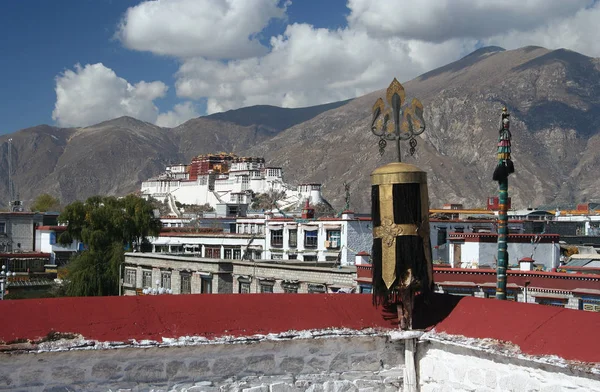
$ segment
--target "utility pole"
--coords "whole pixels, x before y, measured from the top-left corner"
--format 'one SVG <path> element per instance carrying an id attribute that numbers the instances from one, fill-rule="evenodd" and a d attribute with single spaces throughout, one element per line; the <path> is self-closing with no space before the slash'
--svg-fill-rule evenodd
<path id="1" fill-rule="evenodd" d="M 9 205 L 10 211 L 15 212 L 23 212 L 23 207 L 22 202 L 15 197 L 15 192 L 14 185 L 12 177 L 12 143 L 13 139 L 9 137 L 8 142 L 8 155 L 7 153 L 8 161 L 8 185 L 9 201 Z"/>
<path id="2" fill-rule="evenodd" d="M 12 202 L 14 199 L 14 194 L 12 182 L 12 138 L 8 138 L 8 152 L 7 156 L 8 158 L 8 190 L 9 206 L 12 211 Z"/>
<path id="3" fill-rule="evenodd" d="M 509 114 L 505 106 L 502 111 L 498 142 L 498 148 L 497 152 L 498 162 L 497 166 L 493 174 L 493 180 L 498 182 L 499 186 L 499 204 L 498 227 L 498 247 L 497 272 L 496 299 L 502 300 L 506 299 L 507 274 L 508 256 L 507 248 L 508 232 L 507 224 L 508 220 L 507 214 L 508 210 L 508 176 L 514 172 L 514 167 L 511 157 L 511 138 Z"/>

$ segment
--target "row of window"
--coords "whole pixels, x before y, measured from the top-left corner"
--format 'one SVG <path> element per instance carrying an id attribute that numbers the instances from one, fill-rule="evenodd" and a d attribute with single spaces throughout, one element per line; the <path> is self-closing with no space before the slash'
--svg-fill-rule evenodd
<path id="1" fill-rule="evenodd" d="M 162 246 L 159 245 L 155 246 L 155 253 L 193 253 L 200 254 L 202 245 L 198 244 L 199 245 L 178 245 L 169 247 L 168 245 Z M 234 247 L 224 247 L 223 259 L 236 260 L 242 259 L 243 254 L 240 246 Z M 204 246 L 204 258 L 210 258 L 221 259 L 221 246 Z M 259 249 L 248 249 L 248 257 L 255 259 L 261 259 L 262 255 L 262 251 Z"/>
<path id="2" fill-rule="evenodd" d="M 187 272 L 180 272 L 180 294 L 191 294 L 191 273 Z M 136 287 L 137 281 L 137 270 L 132 268 L 126 268 L 125 271 L 124 283 L 129 286 Z M 142 270 L 142 288 L 151 288 L 155 286 L 152 277 L 152 270 Z M 171 281 L 172 271 L 161 271 L 160 278 L 160 287 L 167 289 L 171 289 Z M 201 277 L 201 293 L 212 293 L 212 278 L 208 277 Z"/>
<path id="3" fill-rule="evenodd" d="M 264 225 L 260 224 L 252 224 L 248 223 L 250 224 L 238 224 L 237 227 L 237 233 L 250 234 L 264 234 Z"/>
<path id="4" fill-rule="evenodd" d="M 259 293 L 273 293 L 274 291 L 275 281 L 263 280 L 259 282 Z M 294 282 L 290 282 L 284 281 L 280 283 L 284 293 L 298 293 L 300 283 Z M 244 280 L 240 279 L 239 282 L 238 292 L 244 294 L 251 293 L 251 284 L 249 280 Z M 326 289 L 325 285 L 319 284 L 308 284 L 308 293 L 326 293 Z"/>
<path id="5" fill-rule="evenodd" d="M 336 249 L 341 246 L 341 230 L 327 230 L 326 232 L 325 247 Z M 304 248 L 317 248 L 319 243 L 319 233 L 318 229 L 313 231 L 304 231 Z M 283 247 L 284 242 L 283 237 L 283 229 L 278 230 L 270 230 L 271 247 Z M 288 229 L 288 247 L 293 248 L 297 247 L 298 243 L 298 229 Z"/>

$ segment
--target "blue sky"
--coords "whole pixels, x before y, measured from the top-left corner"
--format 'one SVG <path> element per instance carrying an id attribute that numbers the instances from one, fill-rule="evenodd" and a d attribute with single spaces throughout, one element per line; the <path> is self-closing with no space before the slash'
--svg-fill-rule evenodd
<path id="1" fill-rule="evenodd" d="M 0 135 L 43 123 L 61 126 L 86 126 L 124 114 L 166 126 L 174 126 L 192 117 L 254 104 L 271 104 L 287 107 L 306 106 L 355 97 L 385 86 L 393 76 L 406 80 L 456 59 L 483 45 L 494 44 L 509 49 L 531 44 L 553 48 L 566 47 L 594 57 L 600 54 L 600 37 L 596 27 L 600 20 L 599 4 L 589 0 L 533 0 L 525 6 L 518 0 L 480 2 L 476 8 L 467 0 L 458 1 L 449 6 L 440 0 L 423 0 L 419 8 L 405 5 L 415 3 L 402 0 L 291 0 L 164 0 L 160 2 L 133 0 L 21 0 L 2 2 L 0 10 L 0 61 L 2 101 Z"/>
<path id="2" fill-rule="evenodd" d="M 127 8 L 139 4 L 140 0 L 19 0 L 4 2 L 1 7 L 0 18 L 0 54 L 0 73 L 4 75 L 1 88 L 4 104 L 0 105 L 1 134 L 40 124 L 54 124 L 51 115 L 56 100 L 55 87 L 55 77 L 66 68 L 71 68 L 78 63 L 83 64 L 101 62 L 113 69 L 120 76 L 130 81 L 149 80 L 161 80 L 171 85 L 174 81 L 174 75 L 180 65 L 178 59 L 155 55 L 151 53 L 127 50 L 114 36 L 120 21 Z M 345 24 L 345 0 L 305 0 L 296 2 L 288 9 L 288 22 L 307 21 L 319 27 L 336 28 Z M 159 109 L 167 110 L 180 101 L 176 95 L 175 90 L 171 88 L 165 97 L 155 102 Z M 263 40 L 284 32 L 287 23 L 276 21 L 270 24 L 263 34 Z"/>

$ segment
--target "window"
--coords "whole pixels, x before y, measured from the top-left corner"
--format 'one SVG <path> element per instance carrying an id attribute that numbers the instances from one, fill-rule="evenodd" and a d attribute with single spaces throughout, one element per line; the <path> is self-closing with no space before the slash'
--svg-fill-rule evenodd
<path id="1" fill-rule="evenodd" d="M 239 281 L 239 293 L 245 294 L 250 293 L 250 283 L 248 282 Z"/>
<path id="2" fill-rule="evenodd" d="M 437 238 L 437 246 L 440 246 L 446 244 L 447 240 L 447 229 L 445 228 L 440 228 L 438 229 Z"/>
<path id="3" fill-rule="evenodd" d="M 304 255 L 303 260 L 306 261 L 315 261 L 316 263 L 317 259 L 317 255 Z"/>
<path id="4" fill-rule="evenodd" d="M 282 229 L 280 230 L 272 230 L 271 233 L 271 245 L 274 247 L 282 247 L 283 245 L 283 231 Z"/>
<path id="5" fill-rule="evenodd" d="M 283 281 L 282 284 L 283 292 L 286 293 L 298 293 L 299 283 L 296 281 Z"/>
<path id="6" fill-rule="evenodd" d="M 153 287 L 152 278 L 152 271 L 150 270 L 143 270 L 142 273 L 142 287 L 145 288 L 151 288 Z"/>
<path id="7" fill-rule="evenodd" d="M 298 258 L 297 255 L 298 254 L 289 254 L 288 257 L 289 260 L 296 260 Z"/>
<path id="8" fill-rule="evenodd" d="M 202 276 L 201 279 L 201 293 L 205 294 L 209 294 L 212 293 L 212 277 L 206 277 Z"/>
<path id="9" fill-rule="evenodd" d="M 325 293 L 326 291 L 325 285 L 321 284 L 308 284 L 308 293 Z"/>
<path id="10" fill-rule="evenodd" d="M 240 260 L 241 258 L 241 249 L 239 248 L 235 248 L 237 249 L 233 249 L 233 259 Z"/>
<path id="11" fill-rule="evenodd" d="M 180 276 L 181 283 L 180 286 L 180 290 L 181 294 L 191 294 L 191 274 L 189 273 L 184 273 L 182 272 Z"/>
<path id="12" fill-rule="evenodd" d="M 314 231 L 306 231 L 305 234 L 305 242 L 304 244 L 305 248 L 316 248 L 318 244 L 318 231 L 316 230 Z"/>
<path id="13" fill-rule="evenodd" d="M 260 250 L 254 250 L 253 253 L 254 254 L 253 258 L 256 259 L 261 259 L 262 255 L 262 251 Z"/>
<path id="14" fill-rule="evenodd" d="M 297 247 L 297 234 L 298 230 L 296 229 L 290 229 L 289 232 L 289 247 L 293 248 Z"/>
<path id="15" fill-rule="evenodd" d="M 248 276 L 240 276 L 237 278 L 239 283 L 239 288 L 238 292 L 244 294 L 250 293 L 251 291 L 251 278 Z"/>
<path id="16" fill-rule="evenodd" d="M 4 222 L 0 222 L 0 233 L 5 233 L 6 231 L 6 223 Z"/>
<path id="17" fill-rule="evenodd" d="M 372 286 L 368 285 L 360 285 L 359 288 L 359 292 L 362 294 L 372 294 Z"/>
<path id="18" fill-rule="evenodd" d="M 328 243 L 328 248 L 337 249 L 339 249 L 341 245 L 341 234 L 340 230 L 327 230 L 326 234 Z"/>
<path id="19" fill-rule="evenodd" d="M 161 275 L 161 287 L 165 289 L 171 289 L 171 273 L 169 272 L 162 272 Z"/>
<path id="20" fill-rule="evenodd" d="M 134 286 L 136 285 L 136 269 L 132 268 L 125 268 L 125 279 L 124 283 L 127 285 Z"/>
<path id="21" fill-rule="evenodd" d="M 273 253 L 272 256 L 272 260 L 281 260 L 283 259 L 283 255 L 280 253 Z"/>
<path id="22" fill-rule="evenodd" d="M 206 246 L 205 249 L 205 257 L 208 258 L 219 258 L 221 257 L 220 252 L 221 254 L 221 250 L 219 246 Z"/>
<path id="23" fill-rule="evenodd" d="M 230 248 L 225 248 L 224 251 L 224 258 L 227 259 L 232 259 L 232 249 Z"/>
<path id="24" fill-rule="evenodd" d="M 263 293 L 273 293 L 274 282 L 268 281 L 264 281 L 260 283 L 260 292 Z"/>

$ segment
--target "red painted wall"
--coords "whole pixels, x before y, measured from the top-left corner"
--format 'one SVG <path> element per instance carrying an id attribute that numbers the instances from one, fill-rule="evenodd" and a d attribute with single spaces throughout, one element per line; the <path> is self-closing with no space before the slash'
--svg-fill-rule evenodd
<path id="1" fill-rule="evenodd" d="M 52 332 L 81 334 L 85 338 L 98 341 L 161 340 L 162 337 L 203 336 L 210 339 L 225 336 L 246 336 L 300 330 L 347 328 L 358 330 L 367 328 L 396 329 L 397 321 L 394 315 L 372 306 L 371 296 L 354 294 L 209 294 L 124 297 L 101 297 L 0 301 L 0 312 L 3 316 L 0 325 L 0 341 L 10 342 L 20 339 L 36 340 Z M 517 344 L 524 353 L 532 355 L 555 355 L 570 360 L 600 363 L 600 339 L 596 339 L 600 326 L 600 313 L 577 311 L 546 306 L 476 298 L 434 294 L 427 302 L 417 300 L 415 310 L 415 325 L 419 328 L 429 328 L 434 325 L 435 331 L 475 338 L 489 338 Z"/>

